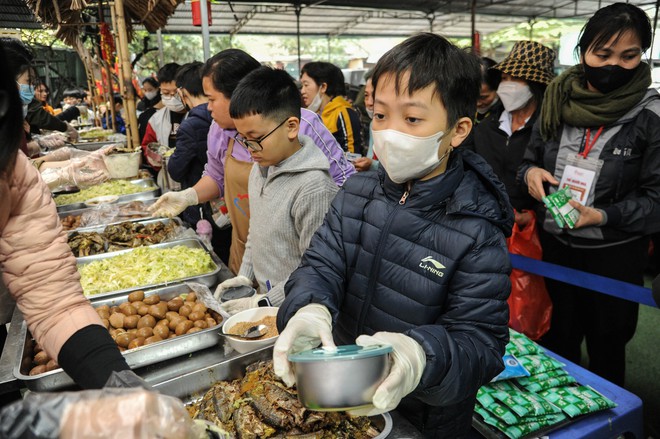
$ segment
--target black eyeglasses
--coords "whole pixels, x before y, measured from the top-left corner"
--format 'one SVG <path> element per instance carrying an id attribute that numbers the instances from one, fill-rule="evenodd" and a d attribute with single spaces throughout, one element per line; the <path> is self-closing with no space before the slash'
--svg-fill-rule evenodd
<path id="1" fill-rule="evenodd" d="M 249 140 L 245 139 L 238 133 L 234 136 L 234 140 L 242 146 L 247 149 L 251 149 L 253 151 L 258 152 L 263 150 L 261 143 L 263 141 L 269 136 L 273 133 L 279 128 L 286 122 L 287 122 L 288 118 L 279 124 L 272 130 L 268 133 L 258 139 L 253 140 Z"/>

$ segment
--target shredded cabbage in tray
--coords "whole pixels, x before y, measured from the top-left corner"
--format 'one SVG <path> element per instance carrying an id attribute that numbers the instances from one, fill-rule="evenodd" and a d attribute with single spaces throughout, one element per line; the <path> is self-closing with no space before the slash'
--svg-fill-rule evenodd
<path id="1" fill-rule="evenodd" d="M 125 180 L 111 180 L 80 191 L 76 193 L 59 195 L 54 198 L 55 202 L 57 206 L 83 202 L 89 199 L 101 196 L 114 195 L 126 195 L 143 192 L 151 191 L 157 189 L 156 185 L 147 187 L 135 184 Z"/>
<path id="2" fill-rule="evenodd" d="M 215 270 L 216 266 L 207 252 L 202 249 L 194 249 L 183 246 L 177 246 L 168 248 L 139 247 L 129 252 L 110 258 L 93 261 L 87 264 L 78 266 L 84 293 L 87 296 L 139 286 L 155 284 L 204 274 Z"/>

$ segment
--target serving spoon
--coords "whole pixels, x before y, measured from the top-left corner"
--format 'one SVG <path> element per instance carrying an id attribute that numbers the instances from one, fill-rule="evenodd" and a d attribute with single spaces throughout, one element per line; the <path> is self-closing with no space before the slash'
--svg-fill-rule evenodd
<path id="1" fill-rule="evenodd" d="M 222 331 L 223 335 L 233 336 L 246 339 L 254 339 L 259 338 L 266 334 L 267 330 L 268 330 L 268 326 L 263 324 L 259 324 L 251 327 L 241 334 L 231 333 Z"/>

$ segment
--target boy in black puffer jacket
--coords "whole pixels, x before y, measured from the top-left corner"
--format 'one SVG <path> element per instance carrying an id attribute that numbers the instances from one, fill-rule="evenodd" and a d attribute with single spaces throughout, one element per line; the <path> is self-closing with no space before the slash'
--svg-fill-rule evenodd
<path id="1" fill-rule="evenodd" d="M 285 289 L 287 296 L 278 313 L 279 338 L 274 349 L 274 370 L 288 384 L 295 382 L 286 354 L 322 345 L 390 344 L 393 348 L 391 371 L 372 398 L 374 407 L 368 414 L 381 413 L 396 408 L 427 437 L 458 438 L 469 432 L 476 391 L 503 369 L 502 357 L 508 338 L 508 305 L 510 264 L 505 239 L 513 225 L 513 212 L 504 188 L 485 161 L 472 152 L 455 149 L 469 135 L 480 85 L 479 60 L 435 34 L 419 34 L 398 45 L 381 58 L 374 71 L 374 148 L 382 165 L 377 172 L 359 173 L 349 179 L 335 198 L 322 226 L 315 234 L 299 268 L 291 275 Z"/>

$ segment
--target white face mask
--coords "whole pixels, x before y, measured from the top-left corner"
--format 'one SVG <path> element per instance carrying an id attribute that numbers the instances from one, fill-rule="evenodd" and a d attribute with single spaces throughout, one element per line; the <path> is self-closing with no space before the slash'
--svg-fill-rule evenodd
<path id="1" fill-rule="evenodd" d="M 365 108 L 366 112 L 370 119 L 373 119 L 374 111 L 373 109 L 369 110 L 371 109 Z"/>
<path id="2" fill-rule="evenodd" d="M 180 113 L 186 110 L 185 106 L 178 95 L 173 96 L 162 96 L 161 100 L 165 106 L 170 110 L 174 112 Z"/>
<path id="3" fill-rule="evenodd" d="M 492 102 L 491 103 L 491 104 L 486 107 L 482 108 L 477 108 L 477 112 L 482 115 L 486 113 L 498 102 L 499 102 L 499 98 L 496 96 Z"/>
<path id="4" fill-rule="evenodd" d="M 528 85 L 512 81 L 502 81 L 498 88 L 497 93 L 506 111 L 509 112 L 517 110 L 525 106 L 533 96 L 533 95 Z"/>
<path id="5" fill-rule="evenodd" d="M 439 146 L 444 134 L 443 130 L 427 137 L 417 137 L 393 130 L 381 130 L 373 131 L 374 149 L 379 161 L 384 167 L 392 181 L 399 184 L 423 177 L 439 166 L 446 156 L 451 152 L 451 147 L 443 156 L 438 157 Z"/>
<path id="6" fill-rule="evenodd" d="M 152 100 L 157 96 L 158 92 L 156 91 L 145 91 L 144 93 L 145 97 L 149 100 Z"/>
<path id="7" fill-rule="evenodd" d="M 321 91 L 319 90 L 312 101 L 307 107 L 307 109 L 313 112 L 317 112 L 322 104 Z"/>

